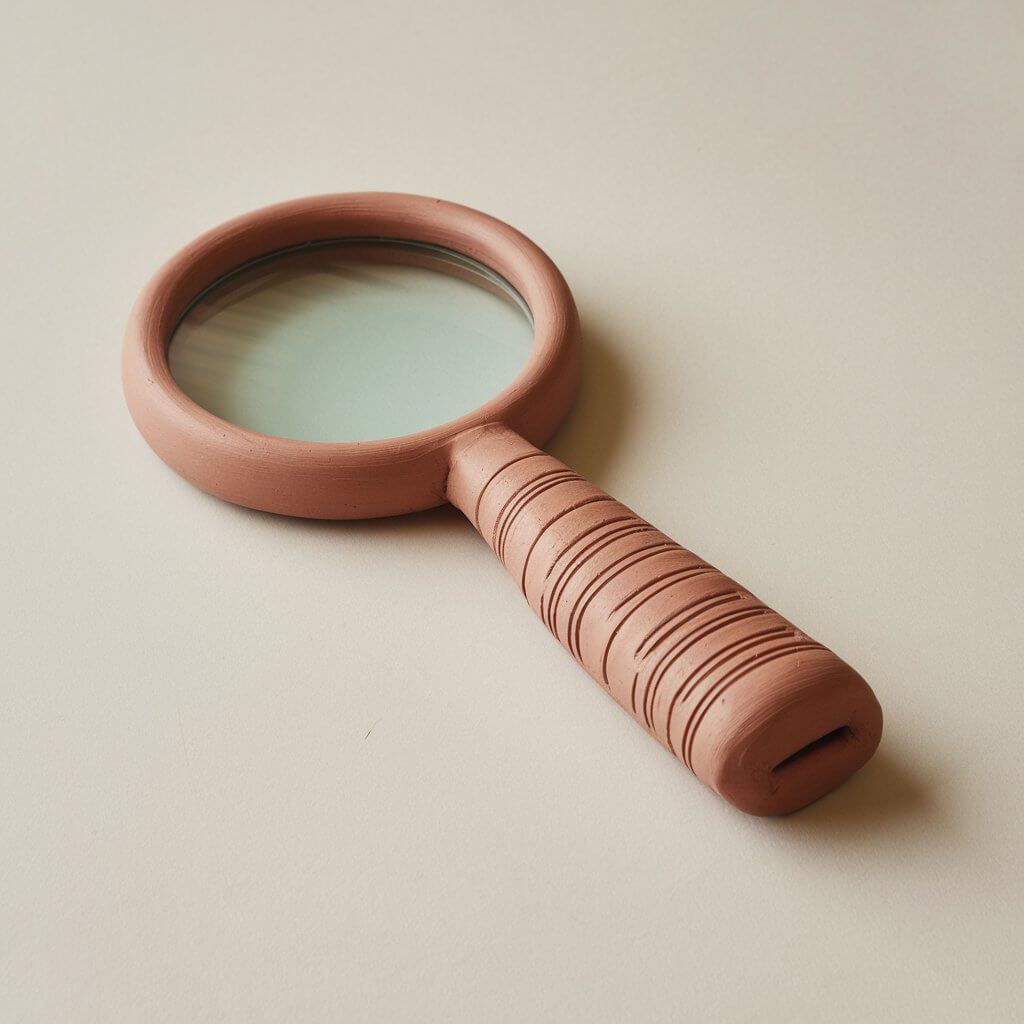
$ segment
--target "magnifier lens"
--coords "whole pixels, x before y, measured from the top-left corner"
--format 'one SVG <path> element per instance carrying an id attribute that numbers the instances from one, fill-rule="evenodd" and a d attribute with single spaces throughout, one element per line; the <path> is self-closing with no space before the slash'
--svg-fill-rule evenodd
<path id="1" fill-rule="evenodd" d="M 188 396 L 215 415 L 250 430 L 283 438 L 328 442 L 368 441 L 410 434 L 450 421 L 479 407 L 503 390 L 523 368 L 533 341 L 533 325 L 526 304 L 509 283 L 488 268 L 451 250 L 415 242 L 352 239 L 298 247 L 250 262 L 208 287 L 183 314 L 172 336 L 168 357 L 173 378 Z"/>

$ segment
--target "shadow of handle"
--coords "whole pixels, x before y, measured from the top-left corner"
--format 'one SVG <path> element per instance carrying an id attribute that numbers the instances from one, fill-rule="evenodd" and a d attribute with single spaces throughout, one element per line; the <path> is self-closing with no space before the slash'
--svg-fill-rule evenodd
<path id="1" fill-rule="evenodd" d="M 851 667 L 736 584 L 558 461 L 501 425 L 488 425 L 461 436 L 453 447 L 447 497 L 470 519 L 524 592 L 524 596 L 545 625 L 610 695 L 705 783 L 740 809 L 757 814 L 787 814 L 825 794 L 866 763 L 881 738 L 881 710 L 870 688 Z"/>

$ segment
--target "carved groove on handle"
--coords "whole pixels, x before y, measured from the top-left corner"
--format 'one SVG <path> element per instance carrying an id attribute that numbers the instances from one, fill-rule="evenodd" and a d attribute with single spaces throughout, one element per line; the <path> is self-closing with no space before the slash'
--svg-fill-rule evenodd
<path id="1" fill-rule="evenodd" d="M 632 516 L 616 516 L 605 522 L 589 528 L 571 542 L 563 556 L 577 546 L 581 540 L 588 539 L 586 543 L 567 560 L 552 582 L 551 578 L 562 559 L 554 561 L 545 576 L 545 589 L 541 599 L 540 610 L 541 618 L 552 632 L 556 634 L 556 622 L 554 614 L 560 594 L 572 581 L 577 572 L 585 566 L 587 558 L 593 553 L 619 537 L 652 529 L 647 526 L 638 526 Z"/>
<path id="2" fill-rule="evenodd" d="M 520 454 L 499 466 L 485 483 L 479 492 L 471 519 L 478 532 L 482 532 L 480 528 L 480 504 L 490 484 L 505 471 L 518 462 L 528 459 L 545 457 L 545 453 L 538 450 L 532 450 L 524 454 Z"/>
<path id="3" fill-rule="evenodd" d="M 480 428 L 453 457 L 448 486 L 449 499 L 465 512 L 518 583 L 532 608 L 551 632 L 623 708 L 693 771 L 724 794 L 738 771 L 749 771 L 764 791 L 747 802 L 774 808 L 805 798 L 818 784 L 799 766 L 776 778 L 775 767 L 793 762 L 803 731 L 823 730 L 805 740 L 816 770 L 830 787 L 870 757 L 882 726 L 876 702 L 861 678 L 832 654 L 731 580 L 559 462 L 502 427 Z M 813 752 L 820 737 L 849 734 L 850 743 L 819 756 Z M 770 736 L 761 726 L 774 715 L 781 723 Z M 736 739 L 744 728 L 750 734 L 749 751 Z M 811 709 L 790 713 L 803 700 Z"/>

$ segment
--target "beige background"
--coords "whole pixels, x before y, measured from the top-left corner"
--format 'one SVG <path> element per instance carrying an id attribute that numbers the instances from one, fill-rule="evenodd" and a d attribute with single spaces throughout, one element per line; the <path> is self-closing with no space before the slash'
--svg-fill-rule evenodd
<path id="1" fill-rule="evenodd" d="M 1020 1013 L 1023 689 L 1021 607 L 1024 14 L 1017 3 L 382 3 L 6 3 L 0 35 L 0 205 L 4 356 L 0 739 L 0 1019 L 6 1021 L 1010 1021 Z M 553 450 L 836 649 L 873 683 L 888 716 L 879 756 L 844 789 L 790 820 L 749 819 L 716 799 L 604 697 L 540 626 L 480 539 L 450 511 L 372 524 L 306 524 L 238 510 L 196 492 L 158 462 L 134 431 L 118 391 L 119 338 L 132 298 L 160 261 L 203 229 L 257 205 L 309 193 L 370 188 L 411 190 L 463 201 L 513 222 L 546 247 L 573 285 L 587 329 L 587 390 Z"/>

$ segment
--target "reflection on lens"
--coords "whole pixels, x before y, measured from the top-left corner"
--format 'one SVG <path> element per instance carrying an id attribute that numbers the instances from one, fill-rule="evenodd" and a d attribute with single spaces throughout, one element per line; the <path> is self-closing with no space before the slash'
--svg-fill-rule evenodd
<path id="1" fill-rule="evenodd" d="M 413 433 L 452 420 L 480 406 L 504 389 L 524 366 L 534 336 L 529 314 L 520 296 L 493 271 L 448 250 L 409 242 L 354 240 L 298 248 L 255 261 L 215 283 L 192 304 L 175 329 L 169 349 L 169 365 L 176 382 L 189 397 L 219 417 L 260 433 L 309 441 L 365 441 Z"/>

